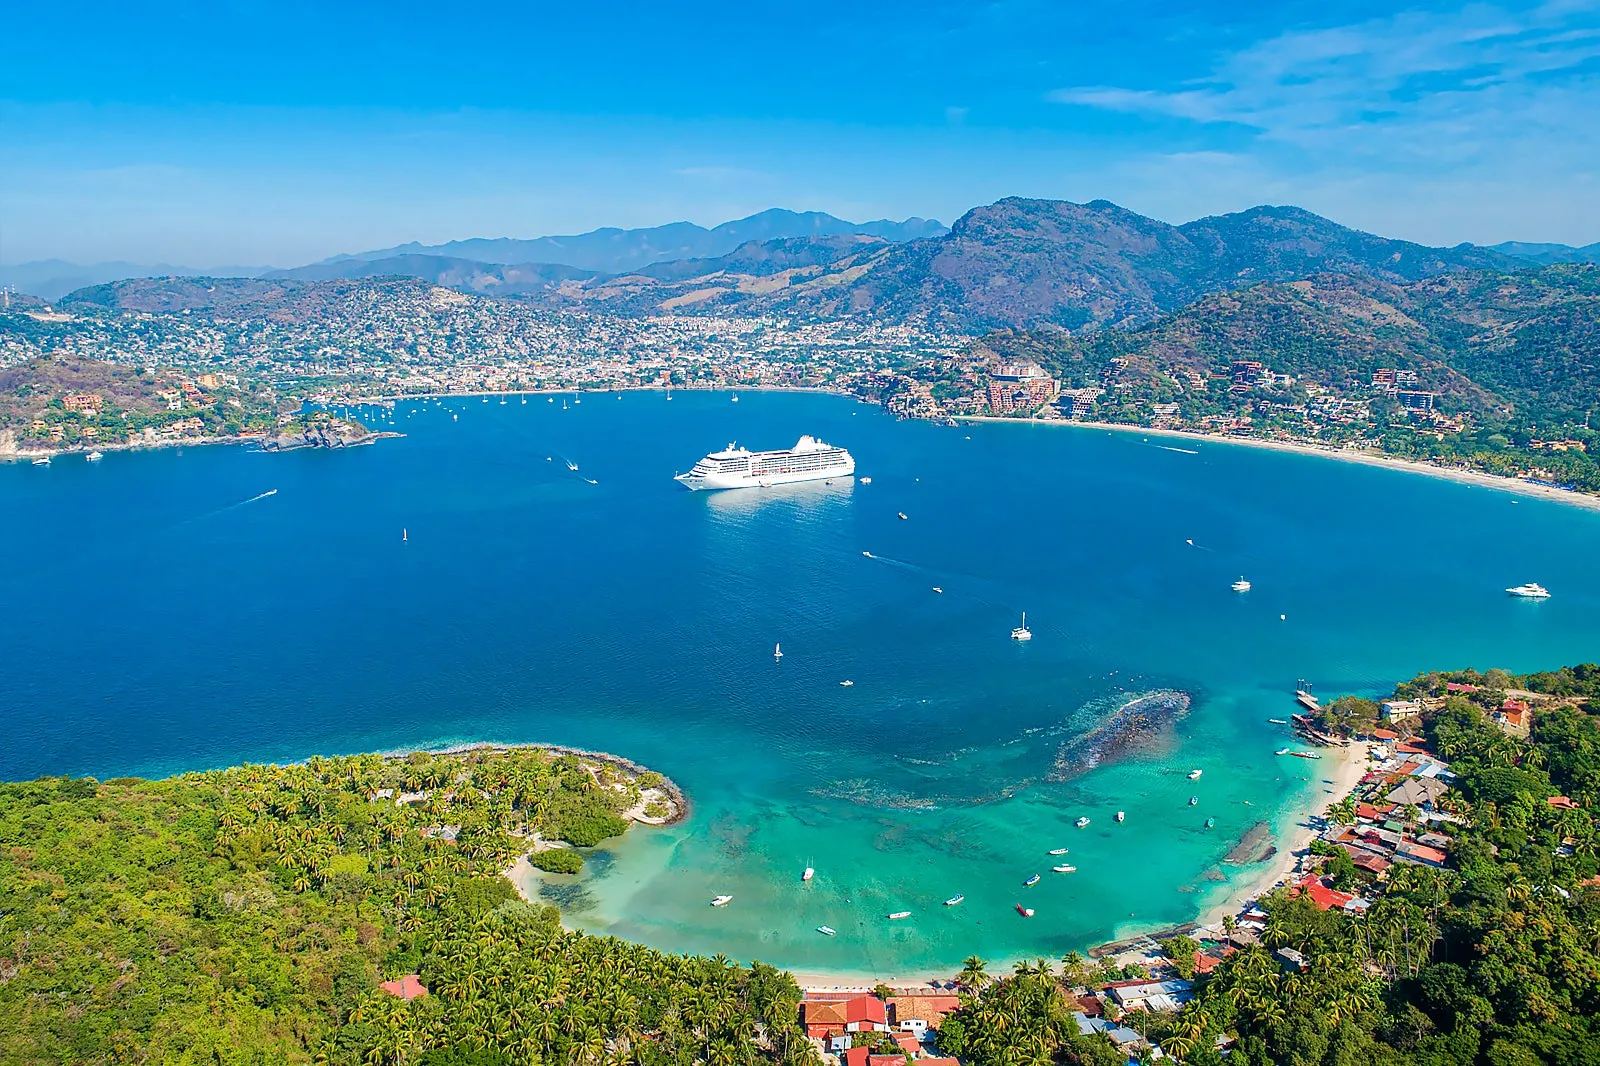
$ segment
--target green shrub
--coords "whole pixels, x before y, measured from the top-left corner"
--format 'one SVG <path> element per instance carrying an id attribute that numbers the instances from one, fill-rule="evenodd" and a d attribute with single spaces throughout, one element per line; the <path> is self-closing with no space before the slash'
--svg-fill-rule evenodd
<path id="1" fill-rule="evenodd" d="M 532 853 L 527 857 L 530 864 L 543 871 L 562 874 L 577 874 L 584 864 L 583 856 L 571 849 L 549 849 Z"/>

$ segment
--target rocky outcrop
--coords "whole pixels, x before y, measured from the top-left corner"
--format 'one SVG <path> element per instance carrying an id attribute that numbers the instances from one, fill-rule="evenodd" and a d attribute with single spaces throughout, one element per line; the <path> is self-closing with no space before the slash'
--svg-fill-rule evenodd
<path id="1" fill-rule="evenodd" d="M 344 448 L 369 444 L 381 438 L 402 436 L 393 432 L 371 432 L 356 423 L 331 420 L 304 425 L 291 425 L 275 436 L 262 439 L 261 448 L 270 451 L 281 451 L 305 448 Z"/>

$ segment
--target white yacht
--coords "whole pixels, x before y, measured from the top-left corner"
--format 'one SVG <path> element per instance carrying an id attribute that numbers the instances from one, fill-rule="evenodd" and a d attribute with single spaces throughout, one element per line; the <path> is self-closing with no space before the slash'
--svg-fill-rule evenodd
<path id="1" fill-rule="evenodd" d="M 102 452 L 95 450 L 89 453 L 87 457 L 87 461 L 95 462 L 100 461 L 104 457 Z"/>
<path id="2" fill-rule="evenodd" d="M 1236 592 L 1247 592 L 1252 588 L 1251 583 L 1242 576 L 1231 585 L 1232 590 Z"/>
<path id="3" fill-rule="evenodd" d="M 43 456 L 38 456 L 32 460 L 32 465 L 37 466 L 47 466 L 51 464 L 51 458 L 47 455 Z"/>
<path id="4" fill-rule="evenodd" d="M 753 452 L 730 443 L 726 449 L 708 455 L 696 463 L 688 473 L 676 475 L 675 480 L 691 489 L 700 490 L 765 487 L 854 475 L 855 461 L 848 451 L 803 435 L 791 449 Z"/>
<path id="5" fill-rule="evenodd" d="M 1191 780 L 1199 779 L 1202 775 L 1202 770 L 1196 769 L 1189 772 L 1187 776 Z"/>
<path id="6" fill-rule="evenodd" d="M 1549 591 L 1539 584 L 1531 582 L 1506 589 L 1508 594 L 1521 598 L 1542 599 L 1551 597 Z"/>
<path id="7" fill-rule="evenodd" d="M 1011 635 L 1012 639 L 1018 641 L 1028 641 L 1032 639 L 1032 634 L 1026 623 L 1026 612 L 1024 611 L 1021 618 L 1021 624 L 1012 630 Z"/>

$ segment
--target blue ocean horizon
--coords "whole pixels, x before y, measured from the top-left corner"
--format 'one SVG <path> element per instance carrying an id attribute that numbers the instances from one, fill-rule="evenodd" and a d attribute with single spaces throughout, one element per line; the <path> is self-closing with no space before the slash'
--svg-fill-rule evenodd
<path id="1" fill-rule="evenodd" d="M 1599 513 L 1472 485 L 1316 457 L 1083 428 L 898 422 L 876 407 L 814 393 L 588 393 L 578 405 L 454 398 L 399 403 L 392 426 L 407 436 L 361 449 L 274 454 L 200 446 L 0 468 L 0 519 L 11 536 L 0 584 L 0 700 L 7 722 L 0 777 L 159 775 L 257 761 L 476 742 L 540 742 L 611 751 L 670 774 L 690 795 L 693 817 L 670 829 L 632 832 L 600 853 L 580 879 L 547 881 L 569 922 L 674 950 L 718 952 L 822 972 L 909 972 L 1081 948 L 1132 924 L 1178 924 L 1241 871 L 1219 861 L 1254 824 L 1292 819 L 1325 800 L 1316 764 L 1275 758 L 1296 678 L 1310 678 L 1319 693 L 1379 695 L 1421 670 L 1470 666 L 1530 670 L 1595 659 L 1600 627 Z M 782 448 L 806 432 L 850 449 L 871 482 L 690 494 L 670 478 L 727 441 Z M 1192 704 L 1168 747 L 1065 781 L 1051 780 L 1057 751 L 1131 698 L 1161 689 L 1186 693 Z M 1549 602 L 1515 601 L 1502 590 L 1528 580 L 1552 589 Z M 1078 873 L 1052 876 L 1044 851 L 1064 845 Z M 1023 646 L 1008 637 L 1023 610 L 1036 639 Z M 1023 922 L 1011 908 L 1025 898 L 1038 916 Z M 705 907 L 719 891 L 736 895 L 729 908 Z"/>

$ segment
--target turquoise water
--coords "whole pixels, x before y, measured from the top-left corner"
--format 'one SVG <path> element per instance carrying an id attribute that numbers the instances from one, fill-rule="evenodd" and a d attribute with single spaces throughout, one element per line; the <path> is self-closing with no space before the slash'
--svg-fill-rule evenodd
<path id="1" fill-rule="evenodd" d="M 669 948 L 755 957 L 803 970 L 900 974 L 951 967 L 973 951 L 993 959 L 1077 949 L 1123 929 L 1187 920 L 1223 886 L 1218 861 L 1256 821 L 1288 822 L 1322 796 L 1317 764 L 1273 757 L 1295 678 L 1310 677 L 1320 693 L 1377 692 L 1423 668 L 1469 665 L 1530 669 L 1595 658 L 1600 645 L 1600 514 L 1412 474 L 1233 446 L 1018 424 L 951 428 L 892 420 L 877 408 L 819 395 L 638 393 L 560 404 L 458 400 L 397 411 L 405 438 L 343 453 L 193 448 L 0 468 L 0 522 L 9 548 L 0 578 L 0 700 L 7 726 L 0 776 L 154 774 L 237 762 L 477 740 L 554 742 L 617 751 L 669 773 L 691 794 L 693 817 L 672 829 L 631 833 L 574 882 L 546 881 L 572 922 Z M 872 482 L 713 495 L 684 492 L 669 477 L 727 439 L 779 447 L 808 432 L 849 447 Z M 1062 782 L 1047 780 L 1056 749 L 1133 695 L 1163 688 L 1187 692 L 1194 703 L 1167 750 Z M 1534 579 L 1555 592 L 1545 604 L 1511 600 L 1502 589 Z M 1045 850 L 1062 845 L 1079 872 L 1055 876 Z M 1036 638 L 1023 647 L 1007 637 L 1024 609 Z M 1241 573 L 1255 584 L 1245 596 L 1228 589 Z"/>

